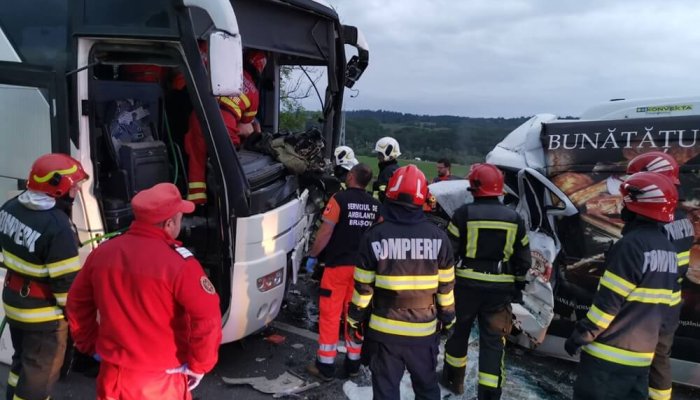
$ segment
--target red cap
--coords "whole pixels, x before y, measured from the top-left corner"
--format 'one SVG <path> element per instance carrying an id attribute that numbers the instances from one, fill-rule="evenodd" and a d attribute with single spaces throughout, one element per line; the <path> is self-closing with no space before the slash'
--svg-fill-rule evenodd
<path id="1" fill-rule="evenodd" d="M 190 213 L 194 211 L 195 207 L 194 203 L 183 199 L 178 189 L 174 184 L 168 183 L 160 183 L 148 189 L 141 191 L 134 196 L 131 203 L 136 220 L 150 224 L 156 224 L 164 221 L 180 212 L 185 213 Z"/>

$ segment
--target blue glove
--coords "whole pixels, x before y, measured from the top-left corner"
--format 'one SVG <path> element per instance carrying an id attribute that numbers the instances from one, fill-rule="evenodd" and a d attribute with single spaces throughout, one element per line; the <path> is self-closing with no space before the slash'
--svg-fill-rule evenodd
<path id="1" fill-rule="evenodd" d="M 315 268 L 318 263 L 318 258 L 309 256 L 306 261 L 305 268 L 306 273 L 311 274 L 313 273 Z"/>
<path id="2" fill-rule="evenodd" d="M 101 357 L 98 353 L 94 353 L 92 357 L 95 361 L 100 362 L 101 362 L 102 358 Z"/>
<path id="3" fill-rule="evenodd" d="M 165 370 L 166 374 L 176 374 L 180 373 L 187 376 L 188 384 L 188 391 L 191 391 L 198 386 L 204 376 L 203 372 L 202 375 L 189 370 L 187 362 L 179 367 Z"/>

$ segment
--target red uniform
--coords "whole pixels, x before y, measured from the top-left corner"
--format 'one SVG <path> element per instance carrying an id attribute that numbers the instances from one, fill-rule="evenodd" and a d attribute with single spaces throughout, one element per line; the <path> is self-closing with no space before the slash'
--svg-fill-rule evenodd
<path id="1" fill-rule="evenodd" d="M 223 118 L 231 141 L 237 149 L 241 142 L 239 135 L 239 124 L 252 123 L 257 114 L 259 103 L 259 93 L 251 76 L 248 72 L 244 70 L 244 82 L 243 93 L 235 97 L 218 97 L 222 118 Z M 185 149 L 189 158 L 188 175 L 189 183 L 187 199 L 199 204 L 206 203 L 206 172 L 207 149 L 199 121 L 194 111 L 189 118 L 189 129 L 185 136 Z"/>
<path id="2" fill-rule="evenodd" d="M 99 246 L 89 257 L 70 290 L 67 305 L 70 326 L 76 346 L 81 352 L 100 355 L 102 361 L 97 386 L 99 399 L 190 398 L 187 389 L 187 378 L 183 375 L 167 375 L 164 371 L 185 364 L 195 373 L 204 373 L 212 369 L 218 359 L 218 348 L 221 341 L 221 319 L 218 296 L 197 260 L 175 240 L 169 238 L 160 227 L 138 221 L 138 216 L 128 232 Z"/>

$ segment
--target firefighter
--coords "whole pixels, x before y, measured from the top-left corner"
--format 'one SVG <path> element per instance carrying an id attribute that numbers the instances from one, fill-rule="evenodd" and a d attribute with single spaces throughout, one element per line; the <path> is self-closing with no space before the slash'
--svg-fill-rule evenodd
<path id="1" fill-rule="evenodd" d="M 479 326 L 478 399 L 499 399 L 505 378 L 504 352 L 505 338 L 510 332 L 512 327 L 511 302 L 521 302 L 526 274 L 531 265 L 529 242 L 524 222 L 517 212 L 503 204 L 499 198 L 503 194 L 504 180 L 502 172 L 493 164 L 473 164 L 468 175 L 470 190 L 474 197 L 474 202 L 462 206 L 455 211 L 448 228 L 449 233 L 457 238 L 456 254 L 459 261 L 457 270 L 456 299 L 457 320 L 454 333 L 446 343 L 443 381 L 450 390 L 457 394 L 463 394 L 468 342 L 473 322 L 477 318 Z"/>
<path id="2" fill-rule="evenodd" d="M 218 295 L 201 266 L 189 251 L 175 240 L 179 233 L 183 214 L 192 212 L 195 207 L 193 203 L 183 200 L 176 186 L 169 183 L 160 183 L 135 195 L 132 204 L 135 220 L 125 234 L 102 244 L 91 253 L 69 292 L 67 307 L 70 326 L 76 346 L 81 352 L 92 355 L 101 361 L 97 384 L 97 398 L 101 400 L 114 399 L 191 399 L 189 391 L 197 386 L 205 373 L 215 365 L 222 336 Z"/>
<path id="3" fill-rule="evenodd" d="M 258 111 L 259 101 L 259 92 L 257 88 L 257 84 L 266 65 L 267 58 L 264 52 L 255 50 L 247 51 L 244 60 L 244 72 L 243 93 L 234 97 L 221 96 L 217 99 L 224 122 L 233 145 L 238 149 L 241 144 L 241 136 L 246 137 L 258 129 L 254 123 Z M 188 156 L 188 199 L 196 204 L 203 204 L 207 203 L 206 182 L 207 147 L 196 112 L 192 112 L 189 121 L 189 129 L 185 136 L 185 150 Z"/>
<path id="4" fill-rule="evenodd" d="M 344 190 L 346 187 L 345 181 L 349 171 L 356 165 L 360 163 L 359 162 L 354 155 L 354 151 L 349 146 L 339 146 L 334 151 L 334 162 L 335 160 L 334 173 L 335 177 L 341 182 L 341 186 Z"/>
<path id="5" fill-rule="evenodd" d="M 363 237 L 360 246 L 360 264 L 354 272 L 355 288 L 348 316 L 349 336 L 358 342 L 363 337 L 362 332 L 366 331 L 362 352 L 363 363 L 368 363 L 372 374 L 372 386 L 375 399 L 400 399 L 399 386 L 405 369 L 409 370 L 416 399 L 441 399 L 436 370 L 440 331 L 447 331 L 454 322 L 454 273 L 452 247 L 445 232 L 427 220 L 422 210 L 427 194 L 426 176 L 413 164 L 398 169 L 389 182 L 386 193 L 387 200 L 382 207 L 383 221 L 369 229 Z"/>
<path id="6" fill-rule="evenodd" d="M 70 219 L 71 208 L 81 184 L 88 176 L 78 161 L 65 154 L 48 154 L 40 157 L 33 163 L 27 182 L 27 190 L 4 204 L 0 209 L 0 247 L 7 272 L 2 298 L 14 349 L 6 394 L 7 399 L 43 400 L 49 397 L 53 384 L 57 381 L 67 348 L 68 325 L 65 319 L 64 309 L 69 288 L 80 268 L 77 237 Z"/>
<path id="7" fill-rule="evenodd" d="M 671 180 L 661 174 L 649 172 L 640 172 L 629 176 L 620 187 L 624 207 L 620 214 L 625 223 L 620 240 L 616 242 L 606 256 L 604 273 L 600 280 L 593 302 L 585 318 L 578 321 L 572 334 L 565 343 L 565 349 L 572 357 L 582 348 L 581 358 L 574 387 L 574 399 L 647 399 L 649 371 L 662 327 L 673 307 L 679 303 L 677 254 L 662 225 L 673 221 L 677 198 L 677 191 Z"/>
<path id="8" fill-rule="evenodd" d="M 372 178 L 372 170 L 366 164 L 356 164 L 347 175 L 347 189 L 334 194 L 329 201 L 323 213 L 323 223 L 318 231 L 306 265 L 307 271 L 313 270 L 318 261 L 318 257 L 322 251 L 325 265 L 319 291 L 319 345 L 316 362 L 306 368 L 311 374 L 325 380 L 331 380 L 334 375 L 334 362 L 337 351 L 340 318 L 347 315 L 348 305 L 352 297 L 354 284 L 353 276 L 355 267 L 358 263 L 359 240 L 364 232 L 379 219 L 379 202 L 371 197 L 365 190 Z M 361 348 L 353 343 L 347 335 L 347 325 L 344 329 L 347 351 L 345 365 L 347 373 L 352 376 L 356 375 L 359 369 Z"/>
<path id="9" fill-rule="evenodd" d="M 375 150 L 378 160 L 379 171 L 378 176 L 373 185 L 373 197 L 383 202 L 385 199 L 385 191 L 388 183 L 394 173 L 399 167 L 397 159 L 401 154 L 399 144 L 393 137 L 382 137 L 376 143 Z"/>
<path id="10" fill-rule="evenodd" d="M 670 400 L 672 395 L 672 377 L 670 359 L 674 336 L 679 323 L 681 302 L 672 307 L 667 320 L 664 324 L 655 350 L 655 354 L 650 368 L 649 383 L 649 398 L 653 400 Z M 674 220 L 664 225 L 665 231 L 669 240 L 673 243 L 677 253 L 678 259 L 679 284 L 677 289 L 678 293 L 674 293 L 674 298 L 681 298 L 680 287 L 688 269 L 690 256 L 690 250 L 693 244 L 695 234 L 692 222 L 688 219 L 687 214 L 683 209 L 677 208 L 674 215 Z M 658 173 L 667 176 L 674 184 L 678 190 L 680 189 L 679 170 L 678 162 L 671 156 L 662 152 L 655 151 L 642 154 L 630 161 L 627 168 L 627 174 L 631 175 L 635 173 L 645 171 Z"/>

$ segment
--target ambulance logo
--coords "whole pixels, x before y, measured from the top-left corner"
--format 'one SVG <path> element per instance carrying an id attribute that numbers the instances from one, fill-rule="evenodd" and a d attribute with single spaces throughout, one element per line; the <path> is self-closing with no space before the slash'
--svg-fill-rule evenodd
<path id="1" fill-rule="evenodd" d="M 205 292 L 212 295 L 216 293 L 215 289 L 213 285 L 209 279 L 205 276 L 200 277 L 200 283 Z"/>

